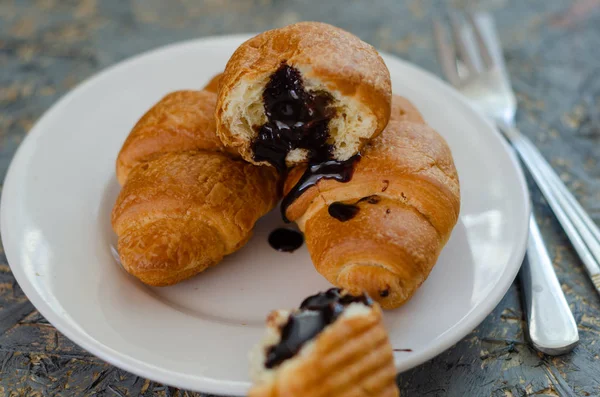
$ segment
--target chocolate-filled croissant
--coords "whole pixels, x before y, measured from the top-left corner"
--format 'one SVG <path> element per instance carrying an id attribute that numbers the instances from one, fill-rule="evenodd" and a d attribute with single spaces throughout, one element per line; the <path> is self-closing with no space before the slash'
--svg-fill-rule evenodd
<path id="1" fill-rule="evenodd" d="M 394 96 L 391 119 L 384 132 L 364 148 L 361 158 L 355 162 L 351 180 L 345 183 L 330 179 L 323 179 L 303 193 L 289 205 L 285 214 L 291 220 L 295 220 L 305 235 L 306 243 L 316 269 L 330 282 L 355 294 L 366 291 L 386 309 L 398 307 L 411 297 L 428 276 L 458 219 L 460 204 L 459 181 L 450 150 L 443 138 L 425 123 L 417 110 L 404 98 Z M 284 191 L 288 193 L 301 177 L 305 169 L 297 167 L 290 172 L 285 183 Z"/>
<path id="2" fill-rule="evenodd" d="M 267 332 L 263 342 L 256 347 L 251 355 L 251 370 L 254 384 L 249 393 L 249 397 L 397 397 L 399 392 L 395 382 L 395 369 L 392 350 L 383 321 L 381 308 L 365 295 L 351 296 L 336 288 L 307 298 L 297 310 L 290 311 L 280 310 L 272 312 L 267 319 Z"/>
<path id="3" fill-rule="evenodd" d="M 278 176 L 272 168 L 258 167 L 241 160 L 237 154 L 228 153 L 216 135 L 214 115 L 216 93 L 207 91 L 177 91 L 166 96 L 148 111 L 134 127 L 120 151 L 117 161 L 118 180 L 123 186 L 112 212 L 112 226 L 118 237 L 118 251 L 123 267 L 146 284 L 160 286 L 173 284 L 192 276 L 217 263 L 225 256 L 241 248 L 248 240 L 257 219 L 271 210 L 278 200 Z"/>
<path id="4" fill-rule="evenodd" d="M 216 115 L 218 134 L 226 146 L 234 148 L 248 161 L 257 164 L 270 164 L 281 170 L 299 163 L 323 161 L 329 159 L 343 161 L 353 156 L 373 137 L 379 134 L 388 122 L 390 111 L 391 85 L 389 72 L 383 60 L 374 48 L 350 33 L 328 24 L 313 22 L 302 22 L 262 33 L 244 43 L 236 50 L 227 64 L 220 83 Z"/>

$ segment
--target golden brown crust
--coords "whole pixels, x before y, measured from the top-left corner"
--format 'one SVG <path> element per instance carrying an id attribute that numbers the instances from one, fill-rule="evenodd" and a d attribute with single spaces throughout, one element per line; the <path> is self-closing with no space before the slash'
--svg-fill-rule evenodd
<path id="1" fill-rule="evenodd" d="M 394 97 L 395 104 L 391 119 L 385 131 L 364 149 L 362 158 L 355 166 L 354 174 L 350 182 L 342 183 L 331 180 L 323 180 L 307 191 L 288 208 L 287 217 L 298 222 L 305 235 L 307 246 L 316 269 L 332 283 L 353 293 L 366 291 L 386 309 L 397 307 L 408 300 L 429 274 L 458 219 L 460 204 L 460 191 L 458 178 L 450 150 L 442 137 L 421 121 L 420 114 L 404 100 Z M 328 205 L 334 202 L 356 204 L 360 208 L 357 217 L 343 223 L 328 214 Z M 283 191 L 288 192 L 302 174 L 302 169 L 290 171 Z M 365 200 L 357 204 L 360 198 L 376 195 L 380 201 L 374 205 Z"/>
<path id="2" fill-rule="evenodd" d="M 205 91 L 178 91 L 168 95 L 147 112 L 135 126 L 120 152 L 117 163 L 117 174 L 123 186 L 112 212 L 112 226 L 118 237 L 118 251 L 124 268 L 145 283 L 158 286 L 173 284 L 191 276 L 217 263 L 225 256 L 242 247 L 250 237 L 252 228 L 257 219 L 273 208 L 278 200 L 278 176 L 273 169 L 253 166 L 227 153 L 215 133 L 214 110 L 216 94 Z"/>
<path id="3" fill-rule="evenodd" d="M 390 118 L 397 121 L 408 121 L 416 123 L 425 124 L 425 122 L 421 114 L 415 106 L 407 99 L 401 96 L 395 95 L 392 98 L 391 116 Z"/>
<path id="4" fill-rule="evenodd" d="M 136 124 L 130 133 L 122 147 L 117 159 L 117 177 L 120 184 L 124 184 L 130 171 L 137 165 L 165 153 L 193 150 L 226 151 L 216 134 L 214 114 L 216 99 L 215 93 L 204 91 L 177 91 L 167 95 L 147 112 Z"/>
<path id="5" fill-rule="evenodd" d="M 396 369 L 394 365 L 393 352 L 383 323 L 381 311 L 376 305 L 367 315 L 343 316 L 317 336 L 310 347 L 303 349 L 299 355 L 285 362 L 277 369 L 273 381 L 253 386 L 249 393 L 250 397 L 398 397 L 399 392 L 395 382 Z"/>
<path id="6" fill-rule="evenodd" d="M 376 116 L 377 128 L 371 136 L 377 136 L 387 124 L 390 114 L 391 92 L 391 82 L 389 72 L 382 58 L 374 48 L 349 32 L 325 23 L 315 22 L 302 22 L 264 32 L 245 42 L 236 50 L 228 62 L 221 80 L 216 114 L 218 134 L 225 145 L 236 148 L 247 161 L 254 162 L 250 143 L 237 136 L 233 136 L 227 124 L 222 121 L 223 107 L 227 97 L 242 80 L 264 80 L 279 68 L 282 63 L 286 63 L 301 70 L 304 78 L 314 78 L 324 83 L 327 89 L 339 92 L 343 95 L 353 97 Z"/>
<path id="7" fill-rule="evenodd" d="M 205 91 L 211 92 L 216 94 L 218 91 L 219 86 L 221 77 L 223 73 L 218 73 L 220 74 L 215 75 L 206 85 L 203 89 Z"/>
<path id="8" fill-rule="evenodd" d="M 265 167 L 257 167 L 240 160 L 233 160 L 224 154 L 195 151 L 196 152 L 167 153 L 134 168 L 122 190 L 114 207 L 112 217 L 113 228 L 119 237 L 118 248 L 121 261 L 126 270 L 147 284 L 154 285 L 169 285 L 202 271 L 241 247 L 249 238 L 255 221 L 270 210 L 277 202 L 277 177 L 274 171 Z"/>

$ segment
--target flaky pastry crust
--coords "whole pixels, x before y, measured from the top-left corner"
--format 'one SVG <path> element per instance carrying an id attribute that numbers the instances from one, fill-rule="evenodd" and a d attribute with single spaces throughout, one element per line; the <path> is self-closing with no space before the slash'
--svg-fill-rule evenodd
<path id="1" fill-rule="evenodd" d="M 112 212 L 112 226 L 118 237 L 118 250 L 123 268 L 147 284 L 157 286 L 171 285 L 190 277 L 217 263 L 225 256 L 241 248 L 250 238 L 255 221 L 274 207 L 279 198 L 278 175 L 273 169 L 251 165 L 225 149 L 215 133 L 214 109 L 217 94 L 207 91 L 177 91 L 166 96 L 147 112 L 133 128 L 118 157 L 117 164 L 118 179 L 123 186 Z"/>
<path id="2" fill-rule="evenodd" d="M 322 180 L 299 197 L 287 210 L 287 218 L 296 221 L 305 235 L 306 243 L 316 269 L 330 282 L 355 294 L 365 291 L 387 309 L 398 307 L 408 300 L 428 276 L 458 219 L 460 207 L 460 189 L 458 177 L 450 150 L 444 139 L 424 122 L 419 112 L 406 99 L 395 96 L 390 121 L 383 133 L 372 141 L 362 152 L 362 158 L 356 164 L 351 182 L 343 183 L 332 180 Z M 331 216 L 328 209 L 333 202 L 359 206 L 359 211 L 353 219 L 343 222 Z M 304 171 L 301 166 L 290 171 L 285 183 L 284 194 L 293 187 Z M 375 197 L 373 205 L 368 200 L 358 201 L 369 196 Z"/>

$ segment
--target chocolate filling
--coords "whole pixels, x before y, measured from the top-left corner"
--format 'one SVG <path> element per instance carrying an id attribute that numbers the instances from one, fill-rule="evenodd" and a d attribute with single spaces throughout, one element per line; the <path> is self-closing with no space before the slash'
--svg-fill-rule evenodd
<path id="1" fill-rule="evenodd" d="M 283 228 L 278 228 L 271 232 L 268 238 L 268 241 L 271 247 L 279 251 L 286 252 L 292 252 L 299 248 L 303 243 L 304 239 L 301 233 L 295 230 Z"/>
<path id="2" fill-rule="evenodd" d="M 337 288 L 333 288 L 326 291 L 309 297 L 302 302 L 300 310 L 295 313 L 291 314 L 286 324 L 281 327 L 281 339 L 279 343 L 268 348 L 265 363 L 265 368 L 273 368 L 297 354 L 305 343 L 312 339 L 317 335 L 328 325 L 334 322 L 342 313 L 347 306 L 355 302 L 370 306 L 374 303 L 366 294 L 355 296 L 344 294 Z"/>
<path id="3" fill-rule="evenodd" d="M 259 128 L 258 134 L 252 145 L 255 161 L 266 161 L 275 166 L 281 173 L 287 169 L 285 160 L 288 152 L 294 149 L 307 149 L 310 163 L 321 162 L 331 158 L 331 145 L 327 143 L 329 136 L 328 123 L 335 114 L 335 110 L 329 106 L 333 98 L 328 93 L 317 91 L 306 91 L 299 71 L 293 67 L 284 63 L 272 74 L 263 94 L 264 108 L 268 121 Z"/>
<path id="4" fill-rule="evenodd" d="M 267 122 L 259 128 L 256 139 L 251 143 L 255 161 L 267 161 L 283 173 L 287 170 L 285 161 L 288 153 L 295 149 L 305 149 L 308 153 L 308 167 L 299 181 L 283 199 L 281 209 L 284 221 L 289 222 L 285 214 L 288 208 L 302 193 L 322 179 L 334 179 L 344 183 L 351 179 L 354 163 L 361 157 L 357 155 L 345 161 L 332 160 L 332 146 L 329 142 L 329 122 L 335 115 L 335 109 L 330 106 L 333 99 L 329 93 L 321 91 L 306 91 L 301 74 L 297 69 L 282 62 L 280 67 L 271 75 L 263 93 L 263 101 Z"/>

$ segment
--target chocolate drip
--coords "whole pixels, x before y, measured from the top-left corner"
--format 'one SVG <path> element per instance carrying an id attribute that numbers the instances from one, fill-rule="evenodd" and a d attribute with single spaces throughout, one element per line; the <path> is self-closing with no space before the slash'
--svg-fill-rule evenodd
<path id="1" fill-rule="evenodd" d="M 345 222 L 355 217 L 358 213 L 360 209 L 357 205 L 340 203 L 341 202 L 336 202 L 329 205 L 328 210 L 329 215 L 338 220 L 342 222 Z"/>
<path id="2" fill-rule="evenodd" d="M 268 121 L 259 128 L 258 134 L 252 145 L 255 161 L 268 161 L 281 172 L 285 171 L 286 167 L 285 159 L 289 151 L 296 149 L 307 149 L 310 162 L 320 162 L 330 158 L 332 146 L 327 143 L 329 136 L 328 123 L 335 114 L 335 110 L 329 106 L 333 98 L 327 92 L 310 92 L 305 90 L 300 71 L 286 64 L 282 64 L 279 69 L 272 74 L 263 94 L 264 111 Z"/>
<path id="3" fill-rule="evenodd" d="M 292 252 L 299 248 L 303 244 L 304 240 L 302 234 L 295 230 L 283 228 L 278 228 L 271 232 L 268 239 L 270 246 L 276 250 L 284 252 Z"/>
<path id="4" fill-rule="evenodd" d="M 366 295 L 354 296 L 342 293 L 340 289 L 334 288 L 329 290 L 309 297 L 302 302 L 300 310 L 295 313 L 291 314 L 287 322 L 281 329 L 281 339 L 279 343 L 270 347 L 267 352 L 265 368 L 273 368 L 297 354 L 304 344 L 315 337 L 328 325 L 334 322 L 342 313 L 347 305 L 356 302 L 371 306 L 374 302 Z"/>
<path id="5" fill-rule="evenodd" d="M 331 160 L 316 164 L 309 165 L 300 179 L 290 191 L 283 199 L 281 205 L 281 209 L 282 217 L 285 222 L 289 222 L 286 213 L 289 206 L 303 193 L 311 187 L 315 185 L 322 179 L 333 179 L 339 182 L 347 182 L 351 180 L 354 169 L 354 164 L 360 159 L 360 155 L 358 154 L 345 161 Z"/>
<path id="6" fill-rule="evenodd" d="M 366 202 L 370 204 L 376 204 L 380 202 L 380 197 L 376 195 L 371 196 L 363 197 L 354 204 L 348 204 L 339 202 L 335 202 L 329 205 L 328 210 L 329 215 L 338 220 L 344 222 L 354 218 L 360 210 L 358 204 L 362 202 Z"/>
<path id="7" fill-rule="evenodd" d="M 379 203 L 381 199 L 379 196 L 375 195 L 371 195 L 371 196 L 364 197 L 359 200 L 358 200 L 357 204 L 365 201 L 370 204 L 375 204 Z"/>

